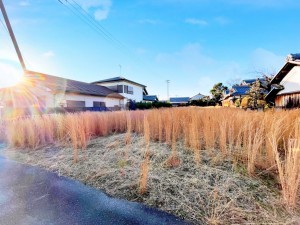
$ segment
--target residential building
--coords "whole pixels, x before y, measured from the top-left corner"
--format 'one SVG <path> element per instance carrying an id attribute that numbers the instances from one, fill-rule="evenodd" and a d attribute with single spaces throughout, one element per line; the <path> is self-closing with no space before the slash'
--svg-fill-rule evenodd
<path id="1" fill-rule="evenodd" d="M 285 65 L 281 69 L 273 78 L 271 81 L 271 91 L 267 94 L 266 99 L 269 102 L 274 103 L 275 107 L 286 108 L 300 108 L 300 53 L 296 54 L 292 54 L 288 55 Z"/>
<path id="2" fill-rule="evenodd" d="M 108 88 L 103 86 L 83 82 L 45 74 L 32 71 L 26 71 L 22 82 L 14 87 L 0 89 L 0 101 L 5 108 L 22 109 L 26 108 L 31 110 L 36 109 L 42 111 L 51 108 L 57 108 L 57 107 L 69 109 L 74 108 L 82 109 L 87 108 L 96 108 L 106 110 L 108 109 L 113 110 L 120 110 L 123 106 L 124 97 Z"/>
<path id="3" fill-rule="evenodd" d="M 240 99 L 240 100 L 245 97 L 248 96 L 248 93 L 250 89 L 250 85 L 244 83 L 243 85 L 233 85 L 231 89 L 227 90 L 224 92 L 224 96 L 222 100 L 222 106 L 227 107 L 235 106 L 234 105 L 234 103 L 236 99 Z"/>
<path id="4" fill-rule="evenodd" d="M 143 102 L 155 102 L 159 101 L 157 96 L 155 95 L 143 95 Z"/>
<path id="5" fill-rule="evenodd" d="M 143 101 L 143 96 L 148 94 L 147 90 L 145 85 L 127 79 L 123 77 L 113 77 L 115 78 L 111 78 L 103 80 L 92 82 L 92 84 L 104 86 L 108 88 L 113 91 L 118 93 L 124 97 L 124 101 L 123 104 L 126 104 L 129 100 L 137 102 L 139 102 Z"/>
<path id="6" fill-rule="evenodd" d="M 190 101 L 197 101 L 204 98 L 205 96 L 206 98 L 206 96 L 200 93 L 198 93 L 198 94 L 190 98 Z"/>
<path id="7" fill-rule="evenodd" d="M 246 97 L 249 97 L 249 93 L 251 86 L 255 81 L 259 80 L 261 85 L 265 87 L 267 87 L 267 82 L 265 78 L 258 78 L 254 79 L 248 79 L 242 80 L 241 84 L 239 85 L 233 85 L 230 89 L 225 91 L 224 94 L 224 96 L 222 102 L 222 106 L 228 107 L 235 106 L 234 102 L 238 99 L 241 104 L 242 99 Z M 267 92 L 262 90 L 262 94 L 267 94 Z"/>
<path id="8" fill-rule="evenodd" d="M 184 106 L 188 104 L 190 100 L 190 98 L 188 97 L 171 97 L 170 100 L 170 104 L 171 102 L 172 106 Z"/>

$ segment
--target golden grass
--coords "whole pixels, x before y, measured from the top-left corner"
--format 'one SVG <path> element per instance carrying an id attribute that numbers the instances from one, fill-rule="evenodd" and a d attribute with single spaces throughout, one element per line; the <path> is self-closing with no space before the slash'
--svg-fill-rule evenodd
<path id="1" fill-rule="evenodd" d="M 144 194 L 147 190 L 147 183 L 149 170 L 150 158 L 149 145 L 150 147 L 150 128 L 149 123 L 147 118 L 145 116 L 144 121 L 144 135 L 145 143 L 146 147 L 145 148 L 144 159 L 141 164 L 140 178 L 139 183 L 139 192 L 140 194 Z"/>
<path id="2" fill-rule="evenodd" d="M 297 201 L 297 195 L 299 195 L 299 170 L 300 125 L 294 121 L 300 121 L 300 115 L 299 110 L 285 111 L 271 111 L 265 112 L 245 111 L 237 109 L 217 108 L 185 108 L 164 109 L 147 111 L 113 112 L 96 113 L 90 112 L 62 115 L 46 115 L 23 119 L 18 119 L 6 122 L 5 129 L 1 131 L 10 147 L 35 149 L 49 144 L 56 143 L 73 146 L 74 154 L 74 162 L 78 162 L 78 151 L 87 149 L 90 140 L 96 137 L 106 136 L 115 133 L 126 133 L 126 144 L 130 145 L 132 132 L 144 135 L 145 143 L 145 157 L 141 166 L 140 187 L 141 194 L 146 191 L 150 160 L 149 145 L 150 141 L 165 142 L 173 150 L 165 163 L 169 167 L 177 167 L 181 162 L 178 156 L 176 147 L 178 143 L 183 143 L 185 147 L 191 150 L 196 165 L 201 164 L 201 152 L 205 151 L 213 157 L 218 157 L 218 160 L 231 160 L 237 163 L 244 163 L 247 173 L 251 176 L 257 175 L 257 170 L 267 170 L 271 168 L 277 168 L 284 202 L 289 207 L 294 207 Z"/>

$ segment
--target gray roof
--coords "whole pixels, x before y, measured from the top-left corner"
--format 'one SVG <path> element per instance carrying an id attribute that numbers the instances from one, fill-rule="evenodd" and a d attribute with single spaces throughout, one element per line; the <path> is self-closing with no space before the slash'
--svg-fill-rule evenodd
<path id="1" fill-rule="evenodd" d="M 143 100 L 146 101 L 158 101 L 158 97 L 155 95 L 143 95 Z"/>
<path id="2" fill-rule="evenodd" d="M 79 81 L 64 78 L 50 75 L 36 72 L 32 71 L 26 71 L 26 73 L 25 74 L 27 78 L 31 79 L 31 81 L 36 82 L 40 82 L 44 85 L 51 90 L 55 92 L 61 92 L 75 93 L 87 95 L 99 96 L 106 97 L 117 98 L 121 99 L 125 97 L 113 91 L 106 87 L 94 84 L 87 83 Z"/>
<path id="3" fill-rule="evenodd" d="M 203 95 L 199 93 L 199 94 L 196 95 L 191 98 L 190 100 L 198 100 L 203 98 L 204 97 L 206 96 L 204 95 Z"/>
<path id="4" fill-rule="evenodd" d="M 93 84 L 98 83 L 104 83 L 117 82 L 124 81 L 134 84 L 144 87 L 146 87 L 145 85 L 129 80 L 123 77 L 114 77 L 112 78 L 106 79 L 93 82 L 92 82 Z"/>
<path id="5" fill-rule="evenodd" d="M 171 103 L 188 103 L 190 99 L 189 97 L 171 97 L 170 100 Z"/>

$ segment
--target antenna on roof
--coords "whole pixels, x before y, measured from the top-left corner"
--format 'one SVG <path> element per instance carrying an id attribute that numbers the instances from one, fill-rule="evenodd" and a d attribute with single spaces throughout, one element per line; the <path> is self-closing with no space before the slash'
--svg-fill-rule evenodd
<path id="1" fill-rule="evenodd" d="M 119 74 L 121 78 L 122 72 L 121 74 L 122 70 L 122 65 L 120 64 L 118 65 L 120 70 L 120 74 Z"/>
<path id="2" fill-rule="evenodd" d="M 0 6 L 3 16 L 4 19 L 10 36 L 12 41 L 17 54 L 21 65 L 24 72 L 26 71 L 26 67 L 22 56 L 19 48 L 15 37 L 10 23 L 8 17 L 2 0 L 0 0 Z"/>

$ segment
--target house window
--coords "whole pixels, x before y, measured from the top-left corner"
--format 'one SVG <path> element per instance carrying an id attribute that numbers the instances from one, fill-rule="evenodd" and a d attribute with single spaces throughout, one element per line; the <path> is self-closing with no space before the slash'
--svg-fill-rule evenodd
<path id="1" fill-rule="evenodd" d="M 128 86 L 128 92 L 126 93 L 130 94 L 133 94 L 133 88 L 134 87 Z"/>
<path id="2" fill-rule="evenodd" d="M 117 85 L 117 92 L 119 93 L 123 93 L 123 85 Z M 126 92 L 125 91 L 125 93 L 126 93 Z"/>
<path id="3" fill-rule="evenodd" d="M 106 107 L 106 103 L 104 102 L 100 102 L 94 101 L 93 103 L 93 107 Z"/>
<path id="4" fill-rule="evenodd" d="M 124 85 L 124 93 L 128 93 L 128 85 Z"/>
<path id="5" fill-rule="evenodd" d="M 124 85 L 124 93 L 133 94 L 133 87 L 126 85 Z"/>
<path id="6" fill-rule="evenodd" d="M 67 100 L 67 107 L 85 107 L 85 101 L 81 101 Z"/>

